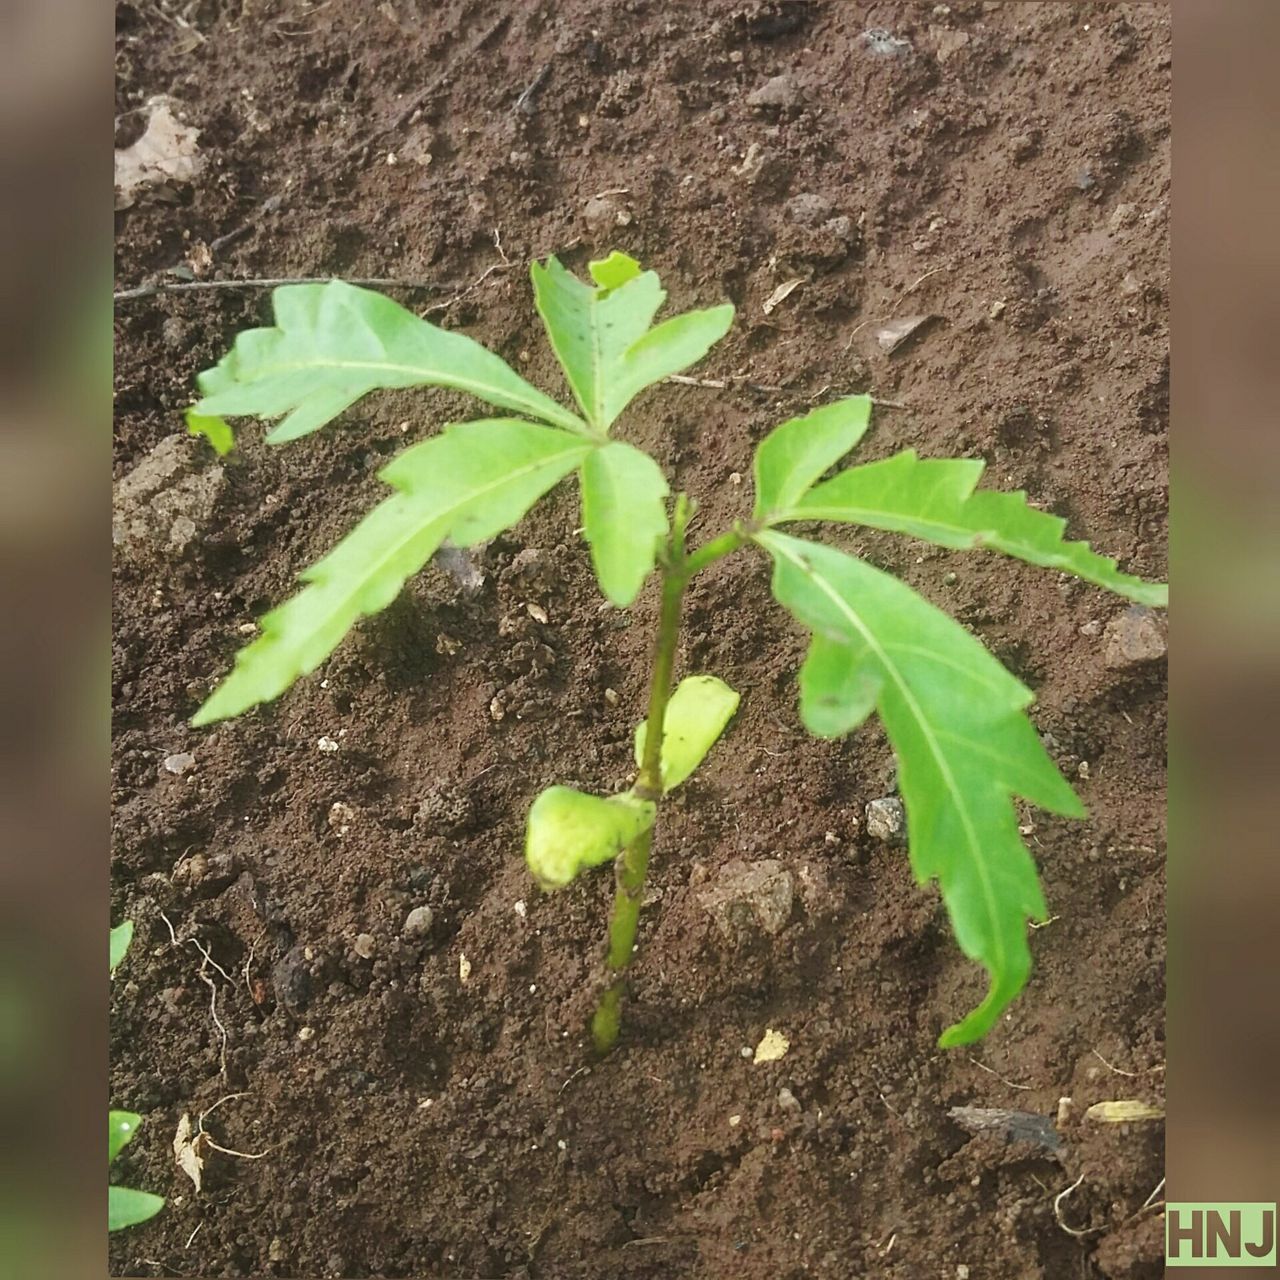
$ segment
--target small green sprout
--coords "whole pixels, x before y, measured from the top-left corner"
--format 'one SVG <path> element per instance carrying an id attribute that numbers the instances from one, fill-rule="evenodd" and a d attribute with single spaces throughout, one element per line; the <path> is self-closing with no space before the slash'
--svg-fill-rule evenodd
<path id="1" fill-rule="evenodd" d="M 1150 607 L 1167 604 L 1167 587 L 1130 576 L 1082 542 L 1064 542 L 1065 521 L 1030 507 L 1025 494 L 977 490 L 984 463 L 973 459 L 921 460 L 912 450 L 823 477 L 857 445 L 870 426 L 871 397 L 850 396 L 776 426 L 756 449 L 754 514 L 693 549 L 686 542 L 694 503 L 671 487 L 654 459 L 610 432 L 638 393 L 700 360 L 732 324 L 732 305 L 692 311 L 652 324 L 666 296 L 656 274 L 622 253 L 589 264 L 590 285 L 551 258 L 531 268 L 535 302 L 578 408 L 569 411 L 466 336 L 434 327 L 381 295 L 339 282 L 279 287 L 274 294 L 276 326 L 243 332 L 220 364 L 200 375 L 189 427 L 223 453 L 233 445 L 227 414 L 281 419 L 265 438 L 276 444 L 316 431 L 374 389 L 435 385 L 465 391 L 503 411 L 501 416 L 451 426 L 405 451 L 380 473 L 393 492 L 302 577 L 304 589 L 261 619 L 261 633 L 192 719 L 203 726 L 272 700 L 325 660 L 360 617 L 382 610 L 445 542 L 473 546 L 516 524 L 539 498 L 572 473 L 579 479 L 584 533 L 601 591 L 614 606 L 627 607 L 656 570 L 661 600 L 646 718 L 636 732 L 637 777 L 627 794 L 600 797 L 554 786 L 534 800 L 528 819 L 525 857 L 542 887 L 559 890 L 588 869 L 613 861 L 617 885 L 605 959 L 609 981 L 591 1026 L 596 1049 L 607 1052 L 619 1034 L 625 971 L 631 960 L 656 821 L 663 795 L 691 775 L 733 718 L 739 696 L 713 675 L 692 675 L 672 689 L 683 598 L 690 579 L 726 555 L 752 547 L 772 562 L 774 596 L 811 635 L 799 681 L 801 720 L 816 737 L 842 737 L 877 711 L 893 746 L 908 823 L 910 864 L 920 884 L 937 879 L 960 949 L 989 974 L 986 999 L 940 1037 L 944 1047 L 981 1039 L 1024 986 L 1031 968 L 1026 923 L 1047 918 L 1035 866 L 1019 835 L 1016 796 L 1060 814 L 1081 818 L 1083 807 L 1046 752 L 1026 712 L 1033 696 L 968 631 L 900 581 L 848 552 L 781 530 L 788 524 L 843 524 L 890 530 L 947 548 L 994 550 L 1083 579 Z"/>
<path id="2" fill-rule="evenodd" d="M 149 1193 L 113 1185 L 108 1188 L 108 1231 L 112 1232 L 146 1221 L 158 1213 L 165 1203 L 163 1198 Z M 142 1122 L 141 1116 L 131 1112 L 111 1110 L 109 1114 L 109 1166 L 114 1163 L 121 1150 L 132 1140 Z M 110 930 L 110 971 L 112 975 L 123 959 L 132 941 L 133 921 L 126 921 Z"/>

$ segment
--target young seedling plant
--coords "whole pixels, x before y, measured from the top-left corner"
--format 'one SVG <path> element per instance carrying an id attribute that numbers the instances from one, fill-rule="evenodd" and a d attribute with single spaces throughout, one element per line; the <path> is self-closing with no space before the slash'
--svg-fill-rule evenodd
<path id="1" fill-rule="evenodd" d="M 108 1188 L 108 1230 L 114 1231 L 146 1221 L 158 1213 L 166 1201 L 153 1194 L 113 1185 Z M 133 1139 L 141 1122 L 141 1116 L 125 1111 L 109 1110 L 109 1165 L 114 1163 L 121 1150 Z M 112 976 L 129 949 L 133 934 L 133 921 L 127 921 L 110 930 L 110 972 Z"/>
<path id="2" fill-rule="evenodd" d="M 739 549 L 762 553 L 771 562 L 773 595 L 811 635 L 799 678 L 801 720 L 819 738 L 846 736 L 877 711 L 897 758 L 912 870 L 920 883 L 937 880 L 960 949 L 988 972 L 988 991 L 979 1005 L 940 1036 L 944 1047 L 982 1038 L 1027 982 L 1031 964 L 1026 923 L 1047 917 L 1034 862 L 1019 838 L 1016 796 L 1063 816 L 1083 817 L 1084 807 L 1049 758 L 1026 711 L 1033 697 L 969 632 L 902 582 L 853 554 L 786 530 L 795 523 L 857 525 L 889 530 L 948 548 L 995 550 L 1084 580 L 1151 607 L 1166 604 L 1167 588 L 1126 574 L 1082 542 L 1064 542 L 1065 521 L 1029 506 L 1025 494 L 976 489 L 984 464 L 976 459 L 920 459 L 913 450 L 828 474 L 868 431 L 873 400 L 850 396 L 780 424 L 762 440 L 754 457 L 755 502 L 753 515 L 693 547 L 688 537 L 694 502 L 671 488 L 655 460 L 613 432 L 636 394 L 697 362 L 729 330 L 734 312 L 727 304 L 652 323 L 666 297 L 656 274 L 617 252 L 590 264 L 587 284 L 552 258 L 531 268 L 536 306 L 578 407 L 571 412 L 464 334 L 437 328 L 380 294 L 338 282 L 279 287 L 274 294 L 275 327 L 243 331 L 221 363 L 200 375 L 188 426 L 223 452 L 233 444 L 226 416 L 280 417 L 266 441 L 280 444 L 314 432 L 374 389 L 437 385 L 468 392 L 501 410 L 503 415 L 449 426 L 399 455 L 379 474 L 393 491 L 320 561 L 301 573 L 305 588 L 261 620 L 261 633 L 192 719 L 204 726 L 274 699 L 325 660 L 360 617 L 381 610 L 444 543 L 472 547 L 515 525 L 538 499 L 572 473 L 579 479 L 583 528 L 600 588 L 611 604 L 627 608 L 655 570 L 661 595 L 647 715 L 636 734 L 636 781 L 626 794 L 598 796 L 556 785 L 536 797 L 528 816 L 525 853 L 532 874 L 546 890 L 562 889 L 588 868 L 615 863 L 616 889 L 605 957 L 610 979 L 591 1025 L 595 1047 L 605 1053 L 619 1036 L 624 974 L 631 959 L 659 804 L 696 768 L 733 716 L 739 696 L 714 675 L 692 675 L 672 690 L 683 599 L 691 578 Z"/>

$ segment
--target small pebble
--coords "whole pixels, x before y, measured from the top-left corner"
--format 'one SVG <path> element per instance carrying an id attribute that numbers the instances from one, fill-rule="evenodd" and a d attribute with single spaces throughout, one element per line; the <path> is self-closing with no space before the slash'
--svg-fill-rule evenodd
<path id="1" fill-rule="evenodd" d="M 318 749 L 325 754 L 336 752 L 339 748 L 339 743 L 331 737 L 323 736 L 318 739 L 316 744 Z"/>
<path id="2" fill-rule="evenodd" d="M 745 1045 L 740 1048 L 740 1056 L 745 1059 L 750 1059 L 754 1056 L 754 1051 L 752 1047 L 748 1045 Z"/>
<path id="3" fill-rule="evenodd" d="M 801 1105 L 789 1088 L 784 1087 L 779 1090 L 777 1097 L 778 1104 L 781 1110 L 798 1113 L 802 1110 Z"/>
<path id="4" fill-rule="evenodd" d="M 363 959 L 370 959 L 374 953 L 376 943 L 373 936 L 365 932 L 357 936 L 353 945 L 353 950 L 357 956 Z"/>
<path id="5" fill-rule="evenodd" d="M 464 984 L 468 981 L 472 971 L 472 965 L 469 959 L 464 953 L 460 953 L 459 958 L 459 981 Z"/>
<path id="6" fill-rule="evenodd" d="M 737 1127 L 741 1122 L 742 1118 L 740 1114 L 736 1114 L 729 1116 L 728 1123 L 730 1127 Z"/>
<path id="7" fill-rule="evenodd" d="M 619 695 L 613 688 L 606 688 L 604 692 L 604 699 L 609 706 L 617 706 L 619 702 Z"/>
<path id="8" fill-rule="evenodd" d="M 517 900 L 514 904 L 513 908 L 516 914 L 522 919 L 527 918 L 527 903 L 523 900 Z"/>
<path id="9" fill-rule="evenodd" d="M 406 939 L 413 940 L 420 939 L 428 935 L 433 925 L 434 916 L 430 907 L 425 905 L 416 908 L 409 913 L 405 920 L 402 930 L 402 934 Z"/>
<path id="10" fill-rule="evenodd" d="M 876 839 L 887 842 L 899 839 L 905 831 L 906 822 L 904 809 L 901 801 L 895 797 L 885 797 L 871 801 L 866 807 L 865 812 L 868 833 Z"/>
<path id="11" fill-rule="evenodd" d="M 163 762 L 163 767 L 168 773 L 179 776 L 194 768 L 196 763 L 195 757 L 191 754 L 186 752 L 172 754 L 166 757 Z"/>
<path id="12" fill-rule="evenodd" d="M 314 1028 L 309 1026 L 305 1026 L 300 1028 L 297 1034 L 297 1038 L 301 1041 L 306 1042 L 314 1038 L 315 1034 Z"/>

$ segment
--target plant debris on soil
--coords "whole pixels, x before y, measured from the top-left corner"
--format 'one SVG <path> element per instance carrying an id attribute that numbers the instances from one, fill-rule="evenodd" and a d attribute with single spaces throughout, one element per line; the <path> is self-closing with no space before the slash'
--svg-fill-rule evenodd
<path id="1" fill-rule="evenodd" d="M 657 607 L 652 589 L 627 613 L 601 606 L 569 486 L 490 546 L 436 562 L 279 703 L 204 732 L 186 722 L 266 610 L 382 493 L 375 472 L 404 446 L 481 409 L 442 390 L 370 396 L 322 433 L 277 450 L 248 422 L 227 459 L 183 430 L 195 375 L 270 311 L 266 289 L 149 292 L 120 302 L 116 324 L 113 920 L 134 919 L 137 940 L 113 981 L 110 1099 L 146 1119 L 112 1176 L 168 1198 L 161 1215 L 110 1240 L 111 1272 L 136 1276 L 459 1277 L 1155 1277 L 1161 1273 L 1162 1122 L 1089 1122 L 1095 1103 L 1163 1104 L 1165 676 L 1163 627 L 1096 589 L 1013 562 L 846 528 L 833 536 L 950 610 L 1036 693 L 1035 723 L 1091 811 L 1087 822 L 1025 818 L 1053 919 L 1034 931 L 1031 985 L 982 1045 L 942 1053 L 937 1033 L 979 998 L 982 975 L 953 946 L 937 893 L 914 885 L 903 845 L 867 831 L 866 806 L 894 794 L 894 761 L 874 723 L 841 742 L 808 739 L 795 710 L 803 636 L 769 600 L 766 565 L 743 551 L 695 582 L 678 672 L 714 671 L 744 694 L 727 742 L 662 812 L 622 1045 L 607 1061 L 591 1061 L 585 1029 L 598 989 L 611 877 L 601 873 L 547 898 L 530 882 L 520 851 L 528 802 L 553 781 L 608 793 L 628 777 Z M 117 147 L 134 157 L 157 97 L 198 143 L 199 165 L 134 191 L 117 218 L 117 288 L 196 280 L 342 276 L 415 282 L 387 290 L 437 323 L 470 332 L 555 395 L 564 389 L 532 308 L 526 262 L 554 251 L 574 269 L 616 247 L 659 270 L 675 310 L 732 299 L 738 322 L 692 379 L 646 392 L 618 426 L 702 504 L 695 536 L 749 514 L 752 447 L 779 421 L 844 393 L 885 400 L 859 453 L 985 457 L 990 485 L 1021 489 L 1135 574 L 1165 576 L 1170 32 L 1165 5 L 578 0 L 547 6 L 459 0 L 207 0 L 186 4 L 117 3 Z M 262 1158 L 208 1160 L 199 1190 L 175 1162 L 172 1134 L 219 1101 L 217 1142 Z M 725 910 L 743 878 L 788 888 L 788 911 Z M 946 320 L 889 352 L 876 334 L 936 314 Z M 965 1127 L 955 1111 L 1024 1119 Z"/>

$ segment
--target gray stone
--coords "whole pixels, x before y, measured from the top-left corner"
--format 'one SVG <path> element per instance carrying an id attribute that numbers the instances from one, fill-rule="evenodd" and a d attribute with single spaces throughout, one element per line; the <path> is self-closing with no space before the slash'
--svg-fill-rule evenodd
<path id="1" fill-rule="evenodd" d="M 800 106 L 803 101 L 803 94 L 794 77 L 784 73 L 770 79 L 751 93 L 747 98 L 748 105 L 756 109 L 787 110 Z"/>
<path id="2" fill-rule="evenodd" d="M 866 807 L 865 812 L 867 831 L 873 838 L 888 842 L 900 840 L 905 831 L 906 825 L 905 812 L 901 801 L 896 797 L 884 797 L 871 801 Z"/>
<path id="3" fill-rule="evenodd" d="M 789 1088 L 784 1087 L 779 1090 L 777 1100 L 781 1110 L 799 1114 L 802 1109 L 801 1104 Z"/>
<path id="4" fill-rule="evenodd" d="M 203 464 L 201 449 L 207 457 L 208 449 L 188 436 L 174 435 L 165 438 L 113 487 L 112 544 L 123 554 L 142 561 L 155 556 L 181 556 L 210 518 L 225 485 L 225 469 L 219 464 Z"/>
<path id="5" fill-rule="evenodd" d="M 1107 624 L 1104 640 L 1104 662 L 1109 668 L 1118 669 L 1132 668 L 1160 660 L 1167 655 L 1167 626 L 1163 615 L 1149 608 L 1134 605 L 1114 618 Z"/>
<path id="6" fill-rule="evenodd" d="M 183 752 L 171 754 L 164 759 L 163 767 L 166 772 L 179 776 L 188 772 L 195 767 L 196 761 L 192 754 Z"/>
<path id="7" fill-rule="evenodd" d="M 833 208 L 830 201 L 820 194 L 805 192 L 796 195 L 787 200 L 784 209 L 787 218 L 796 223 L 806 226 L 816 226 L 832 218 Z"/>
<path id="8" fill-rule="evenodd" d="M 434 916 L 430 907 L 425 905 L 416 908 L 409 913 L 403 925 L 402 932 L 404 938 L 412 941 L 422 939 L 430 933 L 434 920 Z"/>
<path id="9" fill-rule="evenodd" d="M 376 942 L 373 936 L 366 933 L 362 933 L 356 937 L 353 947 L 354 954 L 363 959 L 371 959 L 374 953 Z"/>
<path id="10" fill-rule="evenodd" d="M 760 932 L 774 936 L 784 928 L 791 915 L 793 903 L 793 883 L 791 874 L 780 861 L 770 859 L 750 863 L 735 859 L 726 864 L 712 882 L 697 892 L 697 901 L 712 917 L 721 933 L 732 942 L 742 941 Z"/>

